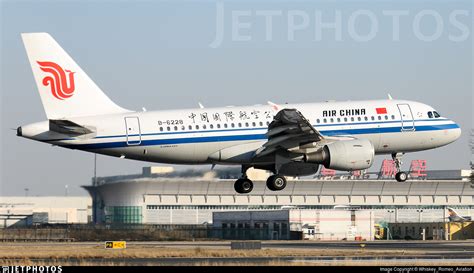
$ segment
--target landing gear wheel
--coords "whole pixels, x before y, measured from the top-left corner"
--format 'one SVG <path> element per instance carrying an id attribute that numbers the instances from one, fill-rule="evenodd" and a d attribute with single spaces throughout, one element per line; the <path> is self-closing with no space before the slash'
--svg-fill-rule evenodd
<path id="1" fill-rule="evenodd" d="M 398 172 L 395 176 L 396 180 L 399 182 L 405 182 L 407 180 L 408 176 L 406 172 Z"/>
<path id="2" fill-rule="evenodd" d="M 246 178 L 239 178 L 234 184 L 234 188 L 236 192 L 241 194 L 250 193 L 253 189 L 253 183 L 250 179 Z"/>
<path id="3" fill-rule="evenodd" d="M 268 178 L 266 184 L 269 189 L 273 191 L 280 191 L 284 189 L 286 187 L 287 183 L 286 179 L 284 176 L 280 175 L 276 174 L 278 175 L 273 175 Z"/>

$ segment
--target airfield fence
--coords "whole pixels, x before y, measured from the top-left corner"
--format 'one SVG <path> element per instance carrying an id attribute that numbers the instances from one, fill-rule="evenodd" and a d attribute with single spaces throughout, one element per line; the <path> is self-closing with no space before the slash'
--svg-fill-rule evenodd
<path id="1" fill-rule="evenodd" d="M 274 233 L 267 229 L 247 228 L 226 229 L 224 228 L 214 228 L 210 226 L 170 225 L 131 225 L 109 226 L 79 225 L 57 225 L 57 226 L 13 228 L 0 229 L 0 241 L 99 241 L 114 240 L 137 241 L 181 241 L 204 240 L 248 240 L 295 239 L 299 236 L 289 232 L 281 232 L 276 239 Z"/>

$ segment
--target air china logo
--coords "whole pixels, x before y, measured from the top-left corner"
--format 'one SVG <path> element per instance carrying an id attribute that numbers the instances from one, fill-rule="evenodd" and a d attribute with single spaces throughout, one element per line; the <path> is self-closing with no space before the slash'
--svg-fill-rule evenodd
<path id="1" fill-rule="evenodd" d="M 42 82 L 44 86 L 50 86 L 51 88 L 52 95 L 59 100 L 63 100 L 71 97 L 75 91 L 74 76 L 74 72 L 69 70 L 65 70 L 57 64 L 53 62 L 44 62 L 36 61 L 40 65 L 40 69 L 45 72 L 51 73 L 51 76 L 44 77 Z M 67 84 L 69 80 L 69 85 Z M 65 74 L 68 73 L 68 75 Z"/>

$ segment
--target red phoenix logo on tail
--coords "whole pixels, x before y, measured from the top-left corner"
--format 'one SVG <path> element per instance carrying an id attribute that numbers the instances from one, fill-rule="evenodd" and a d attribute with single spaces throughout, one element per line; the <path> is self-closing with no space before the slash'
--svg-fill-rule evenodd
<path id="1" fill-rule="evenodd" d="M 50 86 L 53 96 L 58 99 L 63 100 L 69 98 L 73 95 L 75 89 L 74 78 L 74 72 L 69 70 L 65 70 L 57 64 L 53 62 L 43 62 L 37 61 L 42 71 L 47 72 L 53 75 L 44 77 L 42 82 L 44 86 Z M 66 71 L 69 74 L 66 77 Z M 68 84 L 68 79 L 69 81 L 69 87 Z"/>

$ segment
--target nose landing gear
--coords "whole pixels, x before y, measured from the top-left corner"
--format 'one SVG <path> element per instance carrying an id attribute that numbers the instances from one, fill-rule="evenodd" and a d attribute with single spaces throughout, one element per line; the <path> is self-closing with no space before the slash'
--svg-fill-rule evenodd
<path id="1" fill-rule="evenodd" d="M 405 153 L 393 153 L 392 156 L 393 161 L 394 159 L 395 166 L 397 170 L 397 172 L 395 176 L 395 179 L 399 182 L 405 182 L 408 178 L 408 174 L 405 172 L 400 171 L 402 163 L 402 161 L 401 159 L 404 154 Z"/>

